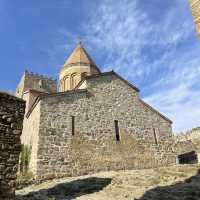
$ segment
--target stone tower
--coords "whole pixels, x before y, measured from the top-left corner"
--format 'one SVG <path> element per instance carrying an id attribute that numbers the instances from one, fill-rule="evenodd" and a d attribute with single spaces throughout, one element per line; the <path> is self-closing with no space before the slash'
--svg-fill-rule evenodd
<path id="1" fill-rule="evenodd" d="M 46 77 L 46 76 L 35 74 L 31 72 L 25 71 L 17 87 L 16 92 L 16 96 L 25 100 L 26 102 L 26 113 L 32 104 L 39 95 L 43 93 L 49 94 L 58 92 L 57 91 L 57 81 L 51 78 Z"/>
<path id="2" fill-rule="evenodd" d="M 81 42 L 79 41 L 76 48 L 73 51 L 69 57 L 64 64 L 61 70 L 59 75 L 60 85 L 60 91 L 62 92 L 70 90 L 73 90 L 82 79 L 86 76 L 90 75 L 97 74 L 101 73 L 99 69 L 86 51 L 83 46 Z"/>
<path id="3" fill-rule="evenodd" d="M 200 39 L 200 0 L 189 0 L 190 6 L 191 8 L 194 21 L 194 23 L 195 23 L 198 36 Z"/>
<path id="4" fill-rule="evenodd" d="M 53 78 L 49 78 L 42 75 L 34 74 L 31 72 L 25 71 L 20 81 L 20 82 L 17 87 L 16 92 L 16 96 L 20 98 L 23 98 L 24 93 L 28 91 L 29 90 L 34 90 L 39 92 L 50 93 L 55 93 L 57 90 L 57 81 L 52 79 Z"/>

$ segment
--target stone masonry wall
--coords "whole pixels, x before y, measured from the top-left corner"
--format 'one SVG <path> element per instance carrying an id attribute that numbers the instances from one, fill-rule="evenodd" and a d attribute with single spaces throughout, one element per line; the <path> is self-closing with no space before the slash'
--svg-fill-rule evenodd
<path id="1" fill-rule="evenodd" d="M 198 127 L 196 128 L 191 129 L 193 130 L 188 130 L 188 131 L 184 133 L 180 133 L 175 136 L 174 137 L 175 142 L 179 145 L 179 144 L 183 144 L 184 145 L 180 145 L 179 152 L 183 153 L 192 151 L 196 151 L 199 157 L 200 155 L 200 128 Z M 200 158 L 199 161 L 200 163 Z"/>
<path id="2" fill-rule="evenodd" d="M 40 117 L 39 136 L 37 158 L 37 169 L 36 173 L 39 178 L 51 178 L 55 176 L 77 175 L 96 172 L 102 170 L 110 170 L 144 168 L 173 164 L 175 163 L 175 157 L 172 147 L 172 136 L 171 123 L 142 103 L 138 96 L 138 92 L 122 81 L 114 75 L 108 75 L 87 80 L 87 91 L 83 90 L 75 92 L 69 92 L 52 96 L 43 97 L 40 102 Z M 120 136 L 120 141 L 116 141 L 114 120 L 118 120 Z M 72 135 L 72 116 L 74 116 L 74 123 L 75 135 Z M 154 129 L 157 135 L 155 139 Z"/>
<path id="3" fill-rule="evenodd" d="M 37 159 L 38 143 L 40 120 L 40 104 L 39 102 L 27 120 L 26 116 L 23 123 L 23 131 L 21 137 L 21 141 L 25 146 L 29 146 L 31 149 L 30 162 L 29 166 L 31 170 L 34 174 L 36 173 L 37 165 Z"/>
<path id="4" fill-rule="evenodd" d="M 15 97 L 9 95 L 5 93 L 0 93 L 0 199 L 5 200 L 10 200 L 14 199 L 15 187 L 15 182 L 17 170 L 18 168 L 19 156 L 21 148 L 20 138 L 22 127 L 22 123 L 24 115 L 25 107 L 25 102 Z"/>
<path id="5" fill-rule="evenodd" d="M 200 139 L 200 127 L 196 127 L 198 128 L 194 128 L 185 132 L 178 133 L 176 136 L 176 140 L 181 141 L 192 140 L 196 140 Z"/>
<path id="6" fill-rule="evenodd" d="M 16 96 L 20 98 L 23 98 L 24 96 L 24 92 L 31 89 L 40 92 L 54 93 L 57 92 L 57 81 L 51 78 L 46 77 L 41 75 L 30 73 L 27 71 L 26 70 L 20 81 L 17 87 L 16 92 Z"/>

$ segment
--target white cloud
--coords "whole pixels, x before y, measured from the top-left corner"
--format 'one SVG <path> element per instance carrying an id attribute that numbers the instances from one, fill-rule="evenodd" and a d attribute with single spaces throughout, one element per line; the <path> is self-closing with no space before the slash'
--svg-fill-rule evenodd
<path id="1" fill-rule="evenodd" d="M 199 119 L 200 113 L 200 109 L 198 109 L 200 105 L 200 101 L 199 96 L 200 96 L 200 92 L 192 89 L 189 85 L 178 85 L 178 86 L 171 89 L 167 89 L 163 91 L 159 91 L 156 95 L 156 93 L 144 99 L 146 101 L 168 115 L 174 122 L 174 132 L 179 132 L 184 130 L 184 131 L 190 128 L 199 126 L 200 122 Z"/>
<path id="2" fill-rule="evenodd" d="M 138 6 L 138 1 L 122 0 L 117 1 L 109 0 L 102 0 L 100 6 L 91 17 L 84 28 L 87 36 L 86 43 L 90 45 L 99 57 L 104 60 L 103 65 L 105 71 L 112 68 L 120 73 L 126 78 L 141 85 L 141 90 L 147 91 L 144 94 L 144 99 L 169 116 L 174 122 L 174 132 L 185 130 L 200 125 L 200 112 L 198 109 L 200 106 L 200 88 L 195 88 L 199 84 L 200 70 L 200 46 L 193 43 L 195 39 L 190 39 L 194 35 L 194 28 L 189 8 L 186 1 L 182 1 L 176 0 L 176 6 L 172 7 L 168 10 L 163 10 L 163 16 L 159 16 L 157 21 L 153 21 L 147 13 Z M 155 54 L 149 51 L 157 51 Z M 189 47 L 192 43 L 193 48 Z"/>
<path id="3" fill-rule="evenodd" d="M 144 76 L 148 76 L 151 70 L 156 67 L 153 63 L 145 62 L 145 57 L 143 57 L 142 52 L 145 48 L 151 47 L 154 48 L 166 46 L 167 49 L 170 44 L 175 46 L 183 39 L 188 37 L 191 31 L 190 23 L 187 20 L 183 21 L 179 20 L 180 17 L 176 8 L 169 10 L 165 18 L 156 23 L 152 23 L 146 13 L 138 7 L 137 1 L 121 0 L 120 1 L 104 0 L 98 10 L 91 17 L 85 29 L 87 33 L 87 44 L 89 44 L 96 47 L 97 53 L 104 52 L 103 56 L 104 62 L 103 69 L 109 69 L 112 65 L 118 71 L 128 78 L 144 78 Z M 160 61 L 158 57 L 158 62 Z"/>
<path id="4" fill-rule="evenodd" d="M 183 58 L 176 59 L 176 60 L 171 62 L 171 66 L 169 68 L 170 73 L 161 79 L 155 84 L 152 87 L 154 88 L 155 92 L 151 95 L 145 98 L 146 101 L 154 105 L 158 109 L 162 111 L 168 115 L 174 122 L 174 131 L 178 132 L 192 128 L 200 125 L 200 108 L 199 110 L 200 104 L 200 86 L 199 82 L 200 72 L 200 60 L 198 56 L 200 51 L 200 47 L 195 49 L 194 53 L 189 55 L 184 55 Z M 174 66 L 179 66 L 179 67 L 174 69 Z"/>
<path id="5" fill-rule="evenodd" d="M 153 11 L 146 12 L 139 7 L 138 0 L 121 0 L 117 1 L 111 0 L 102 0 L 95 9 L 90 9 L 92 10 L 86 23 L 82 26 L 83 32 L 81 37 L 91 53 L 97 57 L 102 62 L 103 71 L 107 71 L 113 69 L 132 82 L 139 84 L 142 96 L 145 100 L 174 121 L 173 127 L 175 132 L 189 129 L 200 125 L 200 112 L 198 108 L 200 107 L 200 87 L 198 89 L 200 73 L 200 45 L 194 43 L 195 39 L 191 39 L 195 34 L 192 19 L 189 8 L 186 1 L 181 1 L 177 0 L 170 8 L 162 11 L 164 15 L 158 16 L 158 20 L 152 20 L 148 13 Z M 49 60 L 50 64 L 54 63 L 56 67 L 64 63 L 56 57 L 61 53 L 70 52 L 79 36 L 65 29 L 59 29 L 56 39 L 52 48 L 48 50 Z M 154 8 L 159 10 L 159 7 Z M 66 44 L 67 41 L 71 43 Z"/>

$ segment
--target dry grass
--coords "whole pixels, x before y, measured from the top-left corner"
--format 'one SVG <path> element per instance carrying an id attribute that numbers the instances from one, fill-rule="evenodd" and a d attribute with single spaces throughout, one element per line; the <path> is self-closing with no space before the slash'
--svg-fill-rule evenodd
<path id="1" fill-rule="evenodd" d="M 199 165 L 187 165 L 183 166 L 179 166 L 167 167 L 143 170 L 133 170 L 113 172 L 103 172 L 93 175 L 62 179 L 44 183 L 40 185 L 27 188 L 23 190 L 17 191 L 18 199 L 29 200 L 68 200 L 72 199 L 85 200 L 132 200 L 136 199 L 147 200 L 160 200 L 158 199 L 167 200 L 174 199 L 178 200 L 191 199 L 195 200 L 200 199 L 200 178 L 198 174 L 200 167 Z"/>

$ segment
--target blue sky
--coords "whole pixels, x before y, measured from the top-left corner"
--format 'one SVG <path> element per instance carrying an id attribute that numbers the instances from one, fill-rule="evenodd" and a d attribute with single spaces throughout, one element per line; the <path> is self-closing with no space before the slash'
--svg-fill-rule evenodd
<path id="1" fill-rule="evenodd" d="M 151 0 L 75 0 L 36 0 L 32 1 L 22 0 L 14 1 L 4 0 L 0 0 L 0 58 L 1 62 L 0 73 L 0 90 L 14 91 L 19 80 L 22 74 L 25 69 L 36 73 L 43 74 L 56 78 L 64 61 L 75 46 L 77 38 L 80 37 L 89 53 L 96 62 L 103 72 L 113 69 L 141 89 L 141 97 L 174 121 L 173 128 L 174 132 L 180 132 L 200 125 L 200 83 L 199 79 L 200 75 L 200 40 L 197 38 L 189 6 L 187 0 L 175 0 L 171 1 Z"/>

